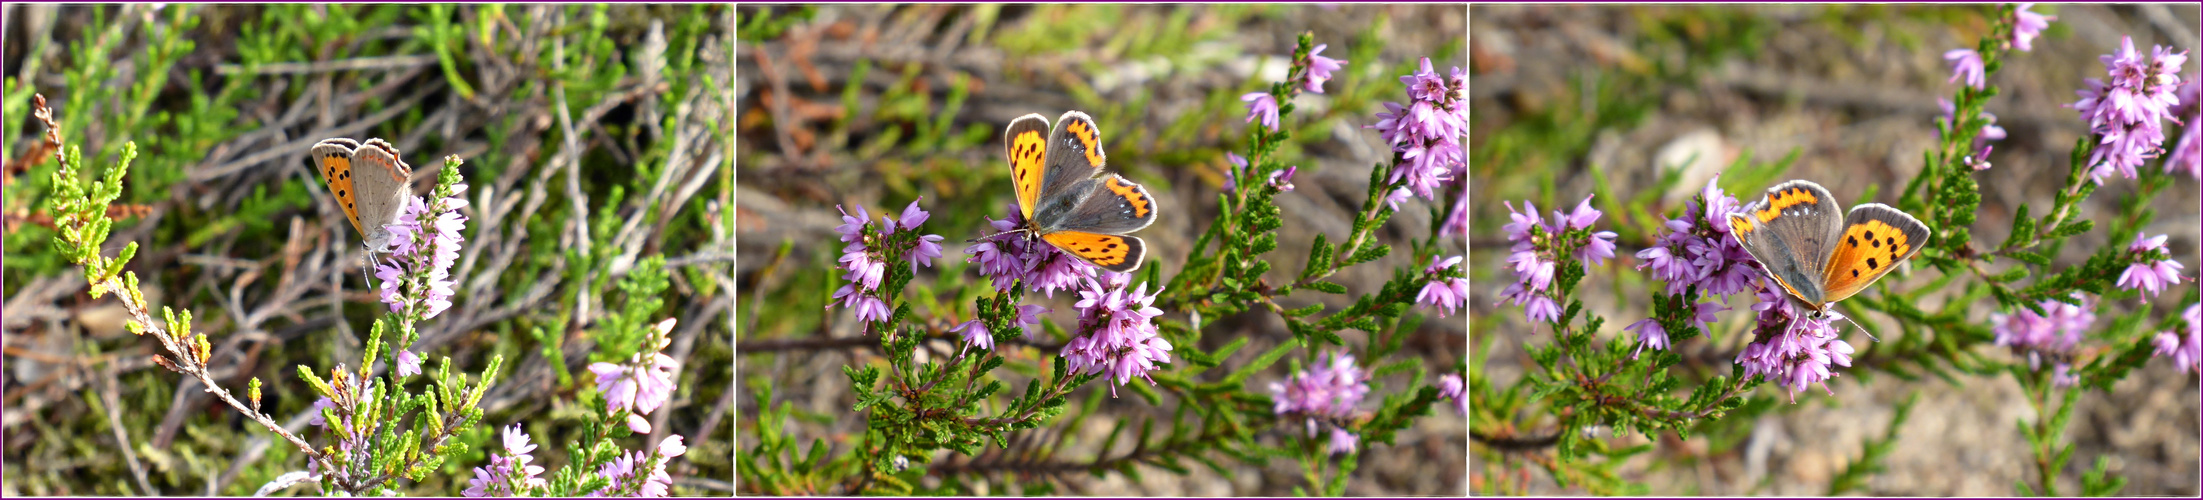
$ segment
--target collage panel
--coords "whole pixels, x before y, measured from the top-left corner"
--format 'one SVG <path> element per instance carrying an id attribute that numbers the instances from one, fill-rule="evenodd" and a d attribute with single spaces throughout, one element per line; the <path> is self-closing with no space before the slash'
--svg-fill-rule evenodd
<path id="1" fill-rule="evenodd" d="M 1469 290 L 1466 265 L 1467 4 L 759 4 L 737 5 L 736 127 L 737 368 L 736 493 L 742 496 L 1462 496 L 1468 493 L 1463 375 Z"/>
<path id="2" fill-rule="evenodd" d="M 2198 300 L 2200 174 L 2196 4 L 1475 4 L 1470 14 L 1469 323 L 1470 494 L 1481 496 L 2197 496 L 2200 480 L 2198 363 L 2203 361 Z"/>
<path id="3" fill-rule="evenodd" d="M 8 4 L 0 7 L 5 90 L 0 96 L 0 208 L 4 290 L 0 496 L 732 496 L 734 259 L 732 104 L 734 9 L 730 4 L 190 4 L 184 3 Z"/>

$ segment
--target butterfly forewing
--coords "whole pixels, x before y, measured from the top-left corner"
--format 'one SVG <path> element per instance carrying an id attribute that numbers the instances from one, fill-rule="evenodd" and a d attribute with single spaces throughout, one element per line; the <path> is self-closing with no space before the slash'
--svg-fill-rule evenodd
<path id="1" fill-rule="evenodd" d="M 1834 215 L 1841 212 L 1837 202 L 1824 187 L 1808 181 L 1790 181 L 1768 189 L 1762 198 L 1746 206 L 1744 211 L 1730 216 L 1732 234 L 1761 265 L 1766 274 L 1774 278 L 1794 296 L 1817 309 L 1826 302 L 1820 279 L 1835 241 L 1842 232 L 1842 219 Z"/>
<path id="2" fill-rule="evenodd" d="M 1030 221 L 1039 199 L 1045 167 L 1046 147 L 1049 125 L 1042 115 L 1036 113 L 1022 116 L 1012 121 L 1006 130 L 1005 137 L 1006 156 L 1010 165 L 1015 192 L 1022 215 Z"/>
<path id="3" fill-rule="evenodd" d="M 1046 165 L 1041 192 L 1050 195 L 1074 195 L 1083 191 L 1070 188 L 1080 181 L 1096 177 L 1102 170 L 1106 162 L 1097 125 L 1087 114 L 1077 111 L 1068 111 L 1059 118 L 1048 138 L 1047 146 Z"/>
<path id="4" fill-rule="evenodd" d="M 1864 204 L 1851 209 L 1844 222 L 1841 236 L 1836 243 L 1823 275 L 1827 287 L 1826 300 L 1832 302 L 1852 296 L 1919 252 L 1931 234 L 1927 226 L 1908 214 L 1882 204 Z"/>

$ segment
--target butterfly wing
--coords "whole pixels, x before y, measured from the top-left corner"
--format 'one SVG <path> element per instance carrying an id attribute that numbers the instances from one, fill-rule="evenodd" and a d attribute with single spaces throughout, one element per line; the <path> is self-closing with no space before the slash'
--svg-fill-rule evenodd
<path id="1" fill-rule="evenodd" d="M 390 245 L 391 235 L 383 226 L 396 220 L 397 213 L 403 206 L 405 197 L 411 194 L 411 168 L 400 159 L 398 150 L 381 139 L 371 139 L 353 152 L 351 159 L 354 169 L 353 185 L 357 192 L 356 224 L 360 226 L 368 247 L 379 250 Z"/>
<path id="2" fill-rule="evenodd" d="M 1773 278 L 1793 296 L 1817 309 L 1826 302 L 1821 278 L 1834 242 L 1843 230 L 1839 205 L 1826 189 L 1810 181 L 1794 180 L 1769 188 L 1763 197 L 1746 206 L 1743 212 L 1728 215 L 1732 234 L 1746 251 L 1759 261 L 1765 274 Z"/>
<path id="3" fill-rule="evenodd" d="M 1088 179 L 1074 185 L 1071 191 L 1090 193 L 1067 210 L 1060 209 L 1043 211 L 1032 223 L 1044 233 L 1053 230 L 1079 231 L 1106 234 L 1123 234 L 1142 229 L 1152 224 L 1158 218 L 1154 199 L 1144 187 L 1119 175 L 1111 175 L 1104 179 Z"/>
<path id="4" fill-rule="evenodd" d="M 1912 216 L 1887 205 L 1871 203 L 1854 207 L 1846 217 L 1841 237 L 1837 242 L 1824 273 L 1828 302 L 1838 301 L 1850 297 L 1888 273 L 1900 263 L 1915 256 L 1931 235 L 1930 229 Z"/>
<path id="5" fill-rule="evenodd" d="M 1021 212 L 1026 220 L 1031 220 L 1034 209 L 1039 203 L 1046 162 L 1048 123 L 1044 117 L 1036 113 L 1024 115 L 1012 121 L 1006 129 L 1005 138 L 1006 156 L 1010 164 L 1015 191 Z"/>
<path id="6" fill-rule="evenodd" d="M 365 235 L 359 219 L 353 182 L 351 155 L 358 146 L 357 142 L 347 138 L 331 138 L 320 142 L 310 149 L 310 156 L 324 178 L 325 184 L 336 199 L 355 229 Z"/>
<path id="7" fill-rule="evenodd" d="M 1144 242 L 1139 238 L 1130 236 L 1092 233 L 1080 231 L 1059 231 L 1041 235 L 1042 239 L 1071 255 L 1108 270 L 1123 273 L 1129 273 L 1139 268 L 1144 256 Z"/>

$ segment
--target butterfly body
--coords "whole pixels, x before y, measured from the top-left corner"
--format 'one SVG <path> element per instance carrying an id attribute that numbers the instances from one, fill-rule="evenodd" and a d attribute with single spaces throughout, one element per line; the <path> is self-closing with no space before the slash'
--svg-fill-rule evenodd
<path id="1" fill-rule="evenodd" d="M 1117 174 L 1101 176 L 1106 161 L 1096 123 L 1085 113 L 1070 110 L 1058 119 L 1052 130 L 1043 115 L 1029 114 L 1012 121 L 1005 132 L 1005 145 L 1024 227 L 1020 229 L 1027 237 L 1043 240 L 1073 256 L 1114 272 L 1130 272 L 1138 268 L 1145 254 L 1144 240 L 1125 234 L 1145 228 L 1157 219 L 1157 205 L 1144 187 Z"/>
<path id="2" fill-rule="evenodd" d="M 1835 303 L 1855 295 L 1905 261 L 1916 255 L 1932 234 L 1927 226 L 1903 211 L 1878 203 L 1862 204 L 1846 212 L 1825 188 L 1810 181 L 1794 180 L 1768 188 L 1763 197 L 1728 215 L 1732 235 L 1761 265 L 1762 272 L 1784 290 L 1787 296 L 1819 317 L 1826 317 Z"/>
<path id="3" fill-rule="evenodd" d="M 311 160 L 323 176 L 326 185 L 371 251 L 383 251 L 392 245 L 394 237 L 384 226 L 395 221 L 409 194 L 412 169 L 401 160 L 397 148 L 378 138 L 372 138 L 363 144 L 347 138 L 332 138 L 321 141 L 310 149 Z"/>

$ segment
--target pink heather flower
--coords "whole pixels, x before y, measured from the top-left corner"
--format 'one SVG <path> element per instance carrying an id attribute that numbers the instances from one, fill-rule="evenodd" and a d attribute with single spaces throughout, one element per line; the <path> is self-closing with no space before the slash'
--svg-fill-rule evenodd
<path id="1" fill-rule="evenodd" d="M 1952 69 L 1952 77 L 1946 82 L 1955 82 L 1963 80 L 1964 84 L 1977 90 L 1985 88 L 1985 69 L 1984 62 L 1980 54 L 1972 49 L 1955 49 L 1946 52 L 1943 57 L 1950 65 Z"/>
<path id="2" fill-rule="evenodd" d="M 1635 334 L 1639 345 L 1632 355 L 1633 357 L 1647 347 L 1657 350 L 1666 350 L 1670 346 L 1671 340 L 1663 327 L 1656 318 L 1647 318 L 1626 326 L 1624 330 Z"/>
<path id="3" fill-rule="evenodd" d="M 1850 366 L 1854 348 L 1840 338 L 1833 324 L 1844 316 L 1831 310 L 1825 318 L 1817 319 L 1799 314 L 1793 310 L 1788 298 L 1763 286 L 1758 293 L 1761 302 L 1755 305 L 1759 321 L 1755 341 L 1745 347 L 1735 361 L 1744 368 L 1746 378 L 1756 376 L 1785 388 L 1794 404 L 1796 394 L 1812 384 L 1819 384 L 1832 396 L 1834 391 L 1826 386 L 1825 381 L 1839 375 L 1832 370 L 1836 366 Z"/>
<path id="4" fill-rule="evenodd" d="M 1061 353 L 1067 360 L 1067 369 L 1074 373 L 1103 376 L 1113 381 L 1112 392 L 1135 377 L 1154 383 L 1148 372 L 1157 369 L 1157 364 L 1170 362 L 1169 353 L 1174 347 L 1161 337 L 1152 319 L 1162 314 L 1161 310 L 1152 306 L 1152 302 L 1163 291 L 1159 288 L 1155 294 L 1147 294 L 1147 283 L 1142 283 L 1136 290 L 1126 291 L 1131 275 L 1109 271 L 1102 279 L 1086 278 L 1086 287 L 1078 292 L 1082 299 L 1073 305 L 1080 313 L 1079 330 L 1081 334 L 1066 344 Z"/>
<path id="5" fill-rule="evenodd" d="M 1292 166 L 1285 169 L 1273 172 L 1269 177 L 1268 181 L 1268 185 L 1276 188 L 1282 192 L 1289 192 L 1294 190 L 1294 186 L 1291 181 L 1295 173 L 1297 173 L 1297 166 Z"/>
<path id="6" fill-rule="evenodd" d="M 959 334 L 967 346 L 974 347 L 985 350 L 993 350 L 994 342 L 981 319 L 974 319 L 952 326 L 950 331 Z"/>
<path id="7" fill-rule="evenodd" d="M 1318 44 L 1309 51 L 1308 71 L 1302 85 L 1305 91 L 1320 94 L 1324 93 L 1322 86 L 1326 81 L 1330 79 L 1333 72 L 1343 67 L 1348 61 L 1329 58 L 1318 55 L 1327 48 L 1327 44 Z"/>
<path id="8" fill-rule="evenodd" d="M 400 350 L 397 359 L 397 365 L 396 370 L 399 376 L 404 377 L 421 374 L 421 357 L 413 351 L 409 350 Z"/>
<path id="9" fill-rule="evenodd" d="M 1343 428 L 1337 427 L 1332 427 L 1327 447 L 1327 453 L 1332 455 L 1352 453 L 1355 449 L 1358 442 L 1358 437 Z"/>
<path id="10" fill-rule="evenodd" d="M 316 400 L 307 411 L 312 415 L 308 423 L 313 426 L 322 427 L 326 425 L 326 416 L 323 410 L 335 407 L 334 402 L 327 397 L 323 397 Z"/>
<path id="11" fill-rule="evenodd" d="M 2076 291 L 2073 296 L 2080 301 L 2079 305 L 2052 300 L 2045 300 L 2038 303 L 2046 314 L 2038 314 L 2031 309 L 2020 308 L 2010 315 L 1995 313 L 1990 316 L 1996 345 L 2008 346 L 2016 353 L 2026 354 L 2032 369 L 2039 370 L 2042 359 L 2048 357 L 2059 367 L 2067 366 L 2083 333 L 2095 320 L 2094 299 Z"/>
<path id="12" fill-rule="evenodd" d="M 1265 91 L 1248 93 L 1241 96 L 1240 100 L 1247 103 L 1248 113 L 1245 122 L 1253 122 L 1259 119 L 1264 127 L 1274 131 L 1279 130 L 1279 105 L 1274 96 Z"/>
<path id="13" fill-rule="evenodd" d="M 1463 260 L 1462 255 L 1445 258 L 1434 256 L 1431 264 L 1426 267 L 1425 273 L 1432 276 L 1432 281 L 1425 285 L 1419 292 L 1416 299 L 1417 303 L 1438 308 L 1440 317 L 1444 317 L 1459 308 L 1466 305 L 1469 294 L 1469 281 L 1464 277 L 1446 277 L 1446 270 L 1452 268 Z"/>
<path id="14" fill-rule="evenodd" d="M 857 243 L 862 240 L 865 228 L 868 223 L 869 215 L 862 205 L 857 205 L 858 213 L 851 216 L 842 206 L 836 205 L 837 210 L 842 212 L 841 219 L 845 222 L 834 229 L 841 234 L 840 240 L 846 243 Z"/>
<path id="15" fill-rule="evenodd" d="M 1440 377 L 1438 386 L 1440 399 L 1454 401 L 1458 412 L 1465 415 L 1468 411 L 1464 380 L 1460 374 L 1447 374 Z"/>
<path id="16" fill-rule="evenodd" d="M 1602 231 L 1591 234 L 1583 246 L 1575 250 L 1574 255 L 1586 266 L 1596 266 L 1615 256 L 1615 245 L 1613 241 L 1618 235 L 1611 231 Z M 1572 212 L 1564 217 L 1556 210 L 1555 215 L 1556 222 L 1565 221 L 1569 230 L 1587 230 L 1602 216 L 1602 212 L 1591 207 L 1590 202 L 1594 195 L 1587 195 Z"/>
<path id="17" fill-rule="evenodd" d="M 1054 291 L 1075 289 L 1086 279 L 1096 275 L 1098 268 L 1065 253 L 1045 242 L 1026 235 L 1005 235 L 988 239 L 966 249 L 965 253 L 969 254 L 968 262 L 977 264 L 981 274 L 990 277 L 997 291 L 1006 293 L 1018 283 L 1023 281 L 1029 291 L 1039 291 L 1052 297 Z M 988 219 L 989 226 L 997 233 L 1015 230 L 1023 224 L 1022 212 L 1014 204 L 1009 207 L 1009 218 L 1001 220 Z"/>
<path id="18" fill-rule="evenodd" d="M 1277 415 L 1297 414 L 1334 419 L 1343 419 L 1353 416 L 1357 406 L 1371 390 L 1367 384 L 1371 374 L 1357 367 L 1353 355 L 1342 352 L 1335 352 L 1321 358 L 1319 362 L 1295 373 L 1284 382 L 1273 382 L 1268 386 L 1275 402 L 1273 410 Z"/>
<path id="19" fill-rule="evenodd" d="M 2169 284 L 2178 284 L 2182 279 L 2180 271 L 2184 267 L 2163 252 L 2168 235 L 2161 235 L 2150 237 L 2138 232 L 2134 241 L 2130 244 L 2129 251 L 2137 259 L 2126 268 L 2116 284 L 2123 289 L 2133 290 L 2138 289 L 2151 296 L 2156 295 Z"/>
<path id="20" fill-rule="evenodd" d="M 1982 113 L 1986 122 L 1974 137 L 1973 144 L 1974 157 L 1983 165 L 1987 165 L 1987 157 L 1993 149 L 1993 145 L 1988 144 L 1988 141 L 2005 139 L 2008 135 L 2006 130 L 1995 124 L 1997 119 L 1994 114 Z M 1955 112 L 1955 104 L 1947 99 L 1939 98 L 1938 100 L 1942 113 L 1937 122 L 1949 127 L 1953 123 Z M 1941 130 L 1936 131 L 1940 139 Z M 1975 170 L 1981 170 L 1987 167 L 1980 167 Z"/>
<path id="21" fill-rule="evenodd" d="M 2189 304 L 2182 316 L 2185 324 L 2171 331 L 2160 332 L 2155 339 L 2155 348 L 2154 356 L 2168 356 L 2172 358 L 2176 368 L 2189 373 L 2196 373 L 2203 362 L 2203 304 Z"/>
<path id="22" fill-rule="evenodd" d="M 2057 16 L 2046 16 L 2028 11 L 2034 3 L 2020 3 L 2015 10 L 2015 18 L 2012 23 L 2013 29 L 2011 45 L 2021 51 L 2031 51 L 2031 43 L 2034 38 L 2038 37 L 2051 21 L 2055 20 Z"/>
<path id="23" fill-rule="evenodd" d="M 502 453 L 491 453 L 489 466 L 473 468 L 475 477 L 469 480 L 469 487 L 462 492 L 465 497 L 509 497 L 524 496 L 529 492 L 547 487 L 547 480 L 537 477 L 544 472 L 544 467 L 529 464 L 534 458 L 528 454 L 537 448 L 517 423 L 503 430 L 502 436 L 503 448 Z"/>
<path id="24" fill-rule="evenodd" d="M 1718 176 L 1710 180 L 1694 202 L 1688 204 L 1681 218 L 1668 220 L 1665 224 L 1666 233 L 1661 234 L 1654 245 L 1635 254 L 1641 262 L 1636 269 L 1649 269 L 1653 278 L 1667 282 L 1666 294 L 1681 294 L 1694 285 L 1701 294 L 1723 297 L 1753 291 L 1759 275 L 1754 268 L 1756 262 L 1731 235 L 1726 216 L 1739 210 L 1739 200 L 1719 189 Z"/>

